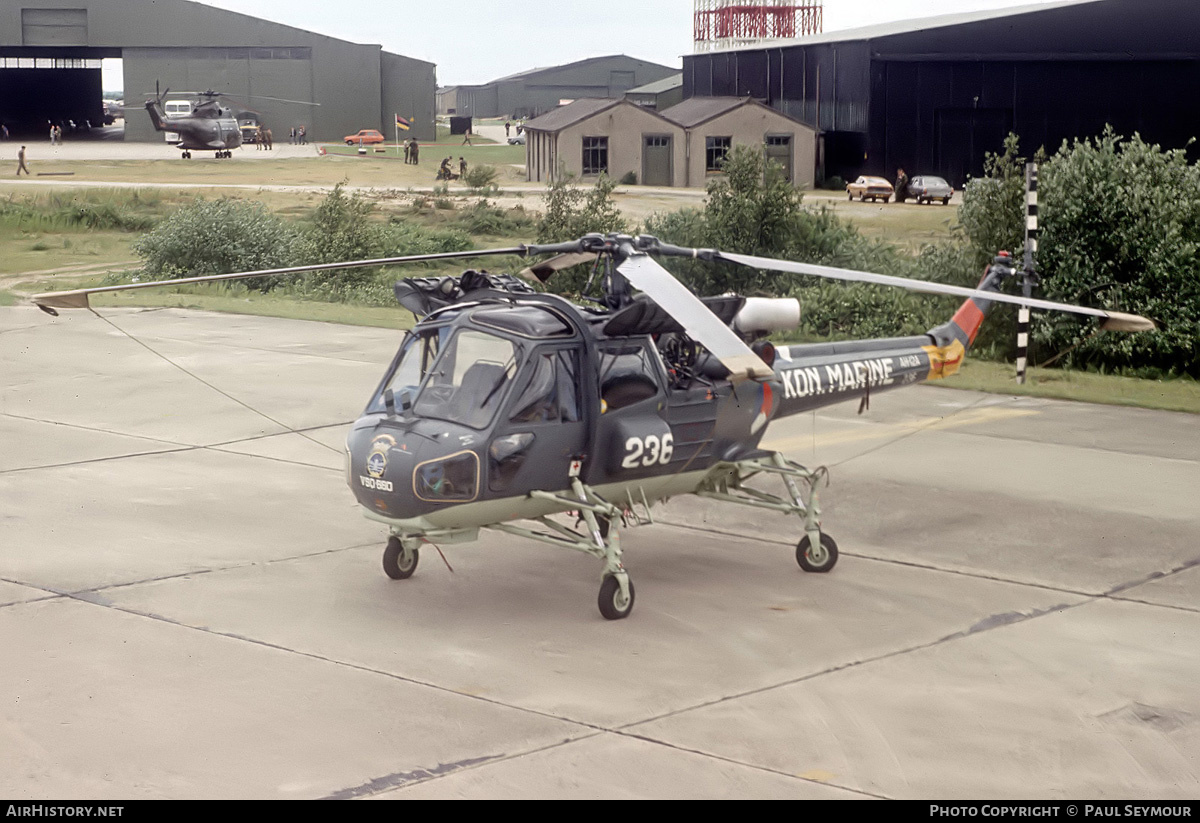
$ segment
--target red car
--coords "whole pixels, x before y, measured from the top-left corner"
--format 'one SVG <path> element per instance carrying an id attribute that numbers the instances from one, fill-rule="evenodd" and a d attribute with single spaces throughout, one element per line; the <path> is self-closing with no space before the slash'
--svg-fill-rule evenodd
<path id="1" fill-rule="evenodd" d="M 347 145 L 363 144 L 364 145 L 381 143 L 385 142 L 385 137 L 377 130 L 366 129 L 360 130 L 357 134 L 345 136 L 344 140 Z"/>

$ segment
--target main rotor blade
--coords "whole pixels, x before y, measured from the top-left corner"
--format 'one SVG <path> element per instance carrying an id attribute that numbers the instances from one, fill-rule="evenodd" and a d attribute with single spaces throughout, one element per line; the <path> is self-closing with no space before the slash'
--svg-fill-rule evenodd
<path id="1" fill-rule="evenodd" d="M 313 265 L 155 281 L 36 294 L 31 297 L 32 302 L 44 310 L 59 308 L 89 308 L 89 295 L 103 293 L 188 284 L 227 281 L 257 277 L 288 275 L 322 271 L 400 264 L 425 261 L 512 254 L 524 256 L 531 251 L 527 246 L 518 246 L 507 248 L 439 253 Z"/>
<path id="2" fill-rule="evenodd" d="M 717 251 L 715 258 L 758 269 L 808 275 L 830 279 L 894 286 L 918 292 L 968 297 L 1098 317 L 1104 330 L 1133 332 L 1154 330 L 1158 327 L 1155 322 L 1142 316 L 1020 296 L 887 275 Z"/>
<path id="3" fill-rule="evenodd" d="M 548 282 L 553 275 L 559 271 L 582 263 L 594 261 L 598 255 L 593 252 L 579 252 L 562 254 L 546 260 L 539 262 L 520 271 L 519 275 L 528 279 L 532 277 L 543 283 Z"/>
<path id="4" fill-rule="evenodd" d="M 629 258 L 616 268 L 634 287 L 646 294 L 683 327 L 688 336 L 708 349 L 730 372 L 731 380 L 766 379 L 774 375 L 773 369 L 764 362 L 726 325 L 703 303 L 664 268 L 648 256 L 641 254 Z"/>

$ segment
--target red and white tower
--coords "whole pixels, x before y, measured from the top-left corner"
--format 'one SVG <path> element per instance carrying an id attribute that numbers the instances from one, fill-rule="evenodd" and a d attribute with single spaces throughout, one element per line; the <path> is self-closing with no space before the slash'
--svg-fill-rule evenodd
<path id="1" fill-rule="evenodd" d="M 821 33 L 823 29 L 823 0 L 760 0 L 754 3 L 743 0 L 695 0 L 694 27 L 694 51 L 700 52 L 761 43 L 775 39 L 792 38 Z"/>

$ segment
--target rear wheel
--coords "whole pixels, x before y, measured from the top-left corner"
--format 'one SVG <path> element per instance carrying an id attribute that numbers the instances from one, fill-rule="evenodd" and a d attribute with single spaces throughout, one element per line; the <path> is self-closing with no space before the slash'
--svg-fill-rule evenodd
<path id="1" fill-rule="evenodd" d="M 608 575 L 603 580 L 598 599 L 599 610 L 604 617 L 610 620 L 623 619 L 631 613 L 634 604 L 635 594 L 632 580 L 628 581 L 628 598 L 623 596 L 618 579 L 613 575 Z"/>
<path id="2" fill-rule="evenodd" d="M 836 542 L 828 535 L 821 532 L 818 547 L 814 549 L 807 534 L 800 541 L 796 550 L 796 558 L 799 565 L 804 571 L 814 573 L 824 573 L 829 571 L 836 565 L 838 558 L 838 548 Z"/>

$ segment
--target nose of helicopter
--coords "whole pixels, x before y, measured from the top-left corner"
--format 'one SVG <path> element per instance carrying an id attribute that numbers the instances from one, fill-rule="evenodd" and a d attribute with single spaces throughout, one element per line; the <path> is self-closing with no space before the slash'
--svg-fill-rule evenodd
<path id="1" fill-rule="evenodd" d="M 445 424 L 434 425 L 421 421 L 408 428 L 393 427 L 376 419 L 359 422 L 347 438 L 348 483 L 360 505 L 372 511 L 397 519 L 415 517 L 437 509 L 442 504 L 473 501 L 478 495 L 480 478 L 480 462 L 478 454 L 471 448 L 476 436 L 468 430 Z"/>

